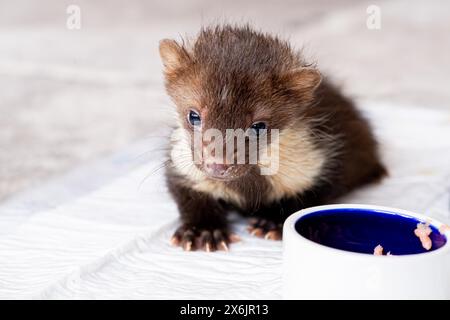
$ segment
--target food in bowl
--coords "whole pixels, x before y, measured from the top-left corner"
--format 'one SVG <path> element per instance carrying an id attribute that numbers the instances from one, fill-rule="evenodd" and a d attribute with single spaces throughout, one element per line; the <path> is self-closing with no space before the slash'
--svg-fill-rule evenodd
<path id="1" fill-rule="evenodd" d="M 405 255 L 422 253 L 438 249 L 446 243 L 446 237 L 440 233 L 436 227 L 416 218 L 392 213 L 354 208 L 339 208 L 341 209 L 322 210 L 303 216 L 297 221 L 295 226 L 298 233 L 302 236 L 314 242 L 337 249 L 359 253 L 374 254 L 374 248 L 380 244 L 394 255 Z M 422 240 L 418 242 L 417 236 Z"/>
<path id="2" fill-rule="evenodd" d="M 450 241 L 450 229 L 441 234 L 438 229 L 445 224 L 434 218 L 406 210 L 370 205 L 340 204 L 307 208 L 291 215 L 284 224 L 283 235 L 283 297 L 287 299 L 450 299 Z M 429 236 L 432 242 L 431 250 L 426 250 L 414 232 L 418 223 L 425 223 L 430 221 L 431 232 Z M 388 256 L 391 250 L 393 258 L 374 258 L 374 248 L 379 245 L 383 247 L 383 256 Z"/>
<path id="3" fill-rule="evenodd" d="M 383 255 L 383 247 L 381 245 L 377 245 L 374 249 L 374 255 L 379 256 Z"/>
<path id="4" fill-rule="evenodd" d="M 426 223 L 419 223 L 418 222 L 417 227 L 414 231 L 414 233 L 420 240 L 422 245 L 426 250 L 430 250 L 432 246 L 432 241 L 430 237 L 429 237 L 432 232 L 432 230 L 429 225 L 431 224 L 428 222 Z"/>

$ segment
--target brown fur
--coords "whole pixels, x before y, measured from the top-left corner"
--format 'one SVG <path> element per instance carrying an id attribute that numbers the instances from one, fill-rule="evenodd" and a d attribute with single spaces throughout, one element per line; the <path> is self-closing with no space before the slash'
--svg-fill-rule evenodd
<path id="1" fill-rule="evenodd" d="M 307 206 L 324 204 L 364 184 L 378 180 L 387 173 L 379 159 L 376 143 L 368 123 L 360 114 L 349 99 L 345 97 L 285 42 L 275 37 L 257 32 L 248 27 L 219 26 L 203 29 L 193 43 L 181 45 L 171 40 L 163 40 L 160 45 L 160 51 L 165 67 L 166 89 L 177 107 L 179 128 L 185 128 L 184 137 L 172 142 L 172 161 L 167 171 L 168 186 L 178 205 L 183 223 L 183 233 L 177 232 L 179 242 L 189 243 L 199 236 L 199 231 L 218 229 L 227 235 L 226 211 L 232 208 L 244 214 L 262 216 L 280 222 L 293 212 Z M 255 120 L 268 122 L 270 129 L 280 129 L 280 168 L 278 173 L 272 176 L 260 176 L 257 166 L 246 164 L 236 169 L 236 178 L 230 181 L 215 181 L 204 175 L 201 168 L 192 163 L 192 149 L 189 143 L 192 130 L 187 123 L 186 116 L 193 107 L 201 113 L 203 129 L 214 128 L 224 131 L 229 128 L 246 130 Z"/>

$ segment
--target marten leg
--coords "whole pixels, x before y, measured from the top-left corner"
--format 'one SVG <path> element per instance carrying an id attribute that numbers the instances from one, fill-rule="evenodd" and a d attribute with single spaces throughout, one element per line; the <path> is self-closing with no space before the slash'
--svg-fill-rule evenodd
<path id="1" fill-rule="evenodd" d="M 249 219 L 249 225 L 247 228 L 248 232 L 252 235 L 270 240 L 282 240 L 282 230 L 283 222 L 275 220 L 270 218 L 258 217 L 254 217 Z"/>
<path id="2" fill-rule="evenodd" d="M 257 211 L 251 214 L 251 218 L 249 220 L 249 225 L 247 229 L 252 235 L 270 240 L 281 240 L 283 223 L 288 216 L 302 207 L 296 198 L 293 197 L 288 199 L 283 199 L 265 206 L 260 207 Z"/>
<path id="3" fill-rule="evenodd" d="M 276 202 L 261 207 L 250 215 L 248 231 L 253 235 L 270 240 L 281 240 L 282 236 L 282 230 L 284 221 L 293 213 L 304 208 L 321 204 L 325 204 L 325 198 L 320 196 L 320 192 L 307 191 L 296 196 L 284 198 Z"/>
<path id="4" fill-rule="evenodd" d="M 196 191 L 189 188 L 172 183 L 169 183 L 169 188 L 175 199 L 179 209 L 182 224 L 175 232 L 171 240 L 172 245 L 181 246 L 184 250 L 189 251 L 198 249 L 207 251 L 224 250 L 228 251 L 228 245 L 235 237 L 229 233 L 226 215 L 226 211 L 223 205 L 208 195 Z"/>

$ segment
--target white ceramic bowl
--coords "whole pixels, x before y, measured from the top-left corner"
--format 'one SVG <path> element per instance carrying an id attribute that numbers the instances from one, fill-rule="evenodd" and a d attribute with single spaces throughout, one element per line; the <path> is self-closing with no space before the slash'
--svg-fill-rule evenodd
<path id="1" fill-rule="evenodd" d="M 283 232 L 283 294 L 285 299 L 450 299 L 450 231 L 445 232 L 446 243 L 436 250 L 422 253 L 387 256 L 375 256 L 371 254 L 348 251 L 334 248 L 317 243 L 301 235 L 296 228 L 296 224 L 301 217 L 310 217 L 319 212 L 346 209 L 366 210 L 360 214 L 379 213 L 423 221 L 429 221 L 433 227 L 439 229 L 443 223 L 423 215 L 399 209 L 367 205 L 342 204 L 314 207 L 302 210 L 291 215 L 285 222 Z M 395 247 L 391 250 L 395 255 Z"/>

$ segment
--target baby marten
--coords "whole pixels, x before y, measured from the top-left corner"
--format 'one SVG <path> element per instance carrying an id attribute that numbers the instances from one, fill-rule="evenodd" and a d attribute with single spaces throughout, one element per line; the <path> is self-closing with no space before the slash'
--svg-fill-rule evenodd
<path id="1" fill-rule="evenodd" d="M 209 251 L 226 250 L 235 237 L 230 231 L 226 212 L 235 211 L 249 217 L 249 231 L 254 235 L 274 240 L 281 239 L 282 224 L 289 215 L 305 207 L 325 204 L 357 187 L 380 179 L 387 173 L 380 160 L 375 139 L 368 123 L 361 115 L 350 100 L 324 78 L 316 68 L 305 61 L 300 53 L 292 49 L 288 43 L 274 36 L 254 31 L 249 26 L 239 27 L 226 25 L 202 29 L 195 41 L 179 43 L 168 39 L 160 41 L 160 54 L 165 68 L 166 90 L 177 107 L 177 125 L 172 136 L 169 164 L 166 173 L 168 187 L 178 206 L 182 223 L 172 237 L 172 243 L 188 251 L 198 249 Z M 270 144 L 275 144 L 270 130 L 278 129 L 277 147 L 278 163 L 276 173 L 261 175 L 262 163 L 250 163 L 246 147 L 245 161 L 239 164 L 228 160 L 218 161 L 213 152 L 195 162 L 194 133 L 203 133 L 209 129 L 219 130 L 226 138 L 226 129 L 242 129 L 246 134 L 246 146 L 251 135 L 258 137 L 265 133 Z M 200 153 L 204 153 L 205 144 L 202 139 Z M 223 138 L 224 147 L 228 140 Z"/>

